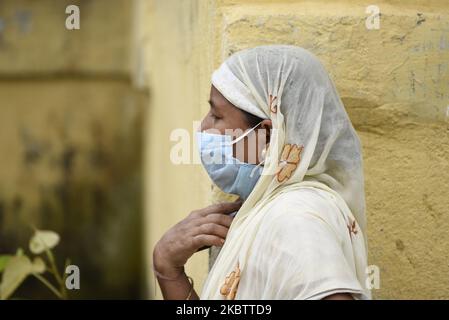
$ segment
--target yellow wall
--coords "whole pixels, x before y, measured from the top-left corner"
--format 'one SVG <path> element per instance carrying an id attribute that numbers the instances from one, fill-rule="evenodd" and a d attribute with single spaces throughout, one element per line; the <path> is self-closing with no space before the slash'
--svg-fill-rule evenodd
<path id="1" fill-rule="evenodd" d="M 137 90 L 133 83 L 132 14 L 131 2 L 127 0 L 1 0 L 0 5 L 0 254 L 14 253 L 19 245 L 27 250 L 27 242 L 33 231 L 30 226 L 54 230 L 61 234 L 61 242 L 58 247 L 57 258 L 62 267 L 67 256 L 81 269 L 81 290 L 71 292 L 73 298 L 141 298 L 141 236 L 142 144 L 141 133 L 143 115 L 148 104 L 145 92 Z M 70 31 L 65 28 L 66 5 L 78 4 L 81 12 L 81 29 Z M 19 296 L 25 298 L 51 298 L 42 286 L 27 282 Z"/>
<path id="2" fill-rule="evenodd" d="M 380 30 L 366 30 L 366 8 L 372 2 L 360 1 L 320 1 L 192 0 L 186 1 L 166 0 L 138 1 L 144 10 L 143 20 L 146 45 L 145 64 L 148 73 L 151 99 L 146 132 L 147 141 L 146 160 L 146 211 L 148 271 L 154 244 L 167 229 L 194 209 L 202 207 L 222 196 L 210 193 L 210 184 L 200 166 L 174 166 L 169 160 L 170 148 L 175 144 L 168 139 L 173 128 L 185 128 L 192 132 L 192 121 L 201 119 L 206 111 L 211 72 L 232 52 L 257 45 L 280 43 L 298 45 L 310 50 L 322 60 L 335 82 L 364 147 L 370 264 L 379 265 L 381 272 L 381 287 L 373 293 L 376 298 L 449 298 L 449 232 L 449 198 L 447 194 L 449 182 L 449 126 L 446 114 L 449 103 L 449 3 L 445 1 L 376 1 L 382 13 Z M 200 290 L 207 271 L 207 253 L 203 252 L 189 262 L 187 272 L 194 277 Z M 153 290 L 151 274 L 148 283 Z"/>
<path id="3" fill-rule="evenodd" d="M 207 1 L 143 1 L 142 5 L 147 13 L 146 19 L 149 29 L 147 52 L 147 65 L 149 77 L 150 105 L 146 126 L 147 147 L 145 163 L 147 164 L 146 177 L 146 201 L 147 268 L 151 270 L 151 254 L 155 243 L 172 224 L 187 215 L 190 211 L 207 204 L 207 186 L 205 178 L 199 166 L 177 166 L 170 163 L 170 149 L 172 144 L 169 140 L 170 132 L 176 128 L 185 128 L 192 131 L 193 120 L 199 120 L 202 112 L 206 110 L 207 84 L 207 75 L 212 69 L 209 56 L 208 32 L 201 34 L 207 24 L 203 21 L 209 16 L 204 12 L 209 10 Z M 199 288 L 207 272 L 207 251 L 196 256 L 189 264 L 187 272 L 193 276 Z M 149 271 L 150 295 L 154 295 L 154 282 L 151 271 Z"/>

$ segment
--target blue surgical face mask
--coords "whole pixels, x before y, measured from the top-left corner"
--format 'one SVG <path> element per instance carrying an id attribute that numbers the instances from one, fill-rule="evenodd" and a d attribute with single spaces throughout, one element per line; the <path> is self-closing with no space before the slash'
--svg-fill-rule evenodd
<path id="1" fill-rule="evenodd" d="M 259 165 L 245 163 L 233 157 L 233 145 L 245 137 L 259 125 L 257 125 L 233 141 L 230 135 L 213 134 L 205 132 L 197 132 L 197 142 L 202 163 L 205 169 L 213 182 L 224 192 L 239 195 L 243 200 L 247 199 L 260 177 L 262 169 Z"/>

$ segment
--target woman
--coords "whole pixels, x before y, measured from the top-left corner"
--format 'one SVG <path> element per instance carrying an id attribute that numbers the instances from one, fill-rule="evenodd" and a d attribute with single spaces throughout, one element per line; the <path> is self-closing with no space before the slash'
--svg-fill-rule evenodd
<path id="1" fill-rule="evenodd" d="M 239 195 L 241 201 L 214 205 L 194 212 L 167 232 L 156 245 L 153 255 L 154 269 L 165 299 L 198 299 L 191 280 L 184 272 L 184 263 L 199 249 L 213 245 L 222 247 L 202 290 L 202 299 L 371 299 L 370 291 L 365 288 L 366 251 L 364 183 L 360 143 L 332 81 L 317 58 L 301 47 L 274 45 L 258 47 L 238 52 L 227 59 L 213 74 L 210 101 L 211 109 L 202 122 L 198 135 L 201 160 L 213 182 L 224 191 Z M 256 148 L 251 147 L 251 141 L 255 141 Z M 238 210 L 235 218 L 230 214 Z"/>

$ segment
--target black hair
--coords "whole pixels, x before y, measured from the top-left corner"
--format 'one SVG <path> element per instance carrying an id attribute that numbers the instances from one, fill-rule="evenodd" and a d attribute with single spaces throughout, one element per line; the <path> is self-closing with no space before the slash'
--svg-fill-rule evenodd
<path id="1" fill-rule="evenodd" d="M 255 126 L 262 121 L 263 121 L 263 119 L 248 112 L 241 109 L 240 109 L 244 114 L 247 122 L 249 126 L 251 128 Z"/>

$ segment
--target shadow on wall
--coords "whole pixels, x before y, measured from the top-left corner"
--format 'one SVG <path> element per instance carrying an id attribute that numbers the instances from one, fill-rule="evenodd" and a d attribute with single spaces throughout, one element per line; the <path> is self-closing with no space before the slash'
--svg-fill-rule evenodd
<path id="1" fill-rule="evenodd" d="M 92 145 L 85 148 L 73 141 L 62 141 L 61 150 L 53 151 L 52 144 L 44 140 L 33 143 L 48 147 L 35 148 L 28 142 L 23 142 L 21 154 L 22 162 L 16 164 L 21 172 L 20 183 L 8 193 L 13 194 L 12 198 L 1 197 L 1 216 L 0 251 L 13 253 L 17 245 L 26 248 L 28 239 L 32 232 L 31 225 L 44 229 L 55 230 L 60 233 L 62 238 L 57 255 L 61 268 L 64 262 L 62 258 L 69 257 L 74 264 L 78 265 L 82 273 L 82 290 L 75 292 L 75 296 L 86 297 L 138 297 L 140 293 L 139 283 L 141 251 L 140 245 L 141 193 L 142 186 L 141 175 L 141 155 L 140 122 L 135 118 L 133 131 L 115 141 L 107 141 L 100 132 L 107 130 L 99 123 L 94 122 L 91 134 Z M 59 176 L 49 183 L 42 179 L 46 173 Z M 27 295 L 33 285 L 18 293 L 22 297 L 32 297 Z"/>
<path id="2" fill-rule="evenodd" d="M 61 242 L 56 251 L 58 265 L 62 268 L 66 257 L 80 268 L 82 289 L 70 292 L 70 298 L 139 298 L 143 296 L 141 231 L 142 207 L 142 124 L 148 99 L 147 91 L 134 88 L 129 69 L 131 26 L 131 2 L 120 0 L 106 1 L 58 1 L 57 5 L 52 1 L 44 0 L 39 2 L 6 0 L 0 4 L 0 254 L 14 254 L 18 246 L 28 250 L 28 240 L 33 232 L 32 227 L 57 231 L 61 236 Z M 20 288 L 13 297 L 28 298 L 54 298 L 52 294 L 31 277 Z M 64 26 L 66 5 L 78 3 L 86 17 L 78 31 L 67 31 Z M 20 11 L 29 22 L 25 31 L 15 18 Z"/>

